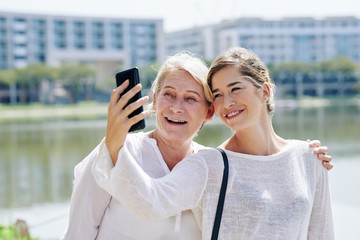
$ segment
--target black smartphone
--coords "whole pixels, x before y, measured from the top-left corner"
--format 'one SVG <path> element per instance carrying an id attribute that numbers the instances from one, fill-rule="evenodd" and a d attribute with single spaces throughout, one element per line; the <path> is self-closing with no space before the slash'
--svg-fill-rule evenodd
<path id="1" fill-rule="evenodd" d="M 132 67 L 134 68 L 127 69 L 119 72 L 115 74 L 116 82 L 117 86 L 120 86 L 124 81 L 129 80 L 129 86 L 121 93 L 120 98 L 127 92 L 140 82 L 139 73 L 139 71 L 137 67 Z M 138 130 L 146 128 L 145 127 L 145 120 L 143 119 L 135 124 L 130 128 L 129 132 Z M 142 97 L 141 91 L 139 91 L 135 96 L 130 99 L 124 108 L 130 104 L 136 101 Z M 137 109 L 128 116 L 129 118 L 141 113 L 143 111 L 143 107 L 141 105 L 141 107 Z"/>

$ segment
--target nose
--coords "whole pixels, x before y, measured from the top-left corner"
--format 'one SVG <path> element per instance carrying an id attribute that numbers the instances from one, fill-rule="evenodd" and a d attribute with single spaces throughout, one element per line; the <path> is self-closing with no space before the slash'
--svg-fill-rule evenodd
<path id="1" fill-rule="evenodd" d="M 183 113 L 184 111 L 183 101 L 179 99 L 176 99 L 171 106 L 170 109 L 172 111 L 175 113 Z"/>
<path id="2" fill-rule="evenodd" d="M 232 107 L 234 104 L 232 97 L 228 94 L 224 96 L 224 108 L 228 109 Z"/>

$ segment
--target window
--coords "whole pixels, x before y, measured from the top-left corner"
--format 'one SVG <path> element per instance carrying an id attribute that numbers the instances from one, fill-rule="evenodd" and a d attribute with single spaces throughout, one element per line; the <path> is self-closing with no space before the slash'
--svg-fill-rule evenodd
<path id="1" fill-rule="evenodd" d="M 54 23 L 55 28 L 65 28 L 66 24 L 65 21 L 61 20 L 55 20 Z"/>
<path id="2" fill-rule="evenodd" d="M 45 22 L 45 20 L 41 19 L 33 19 L 32 24 L 34 28 L 44 28 L 46 27 Z"/>
<path id="3" fill-rule="evenodd" d="M 27 21 L 23 18 L 14 18 L 13 22 L 14 20 L 14 23 L 24 23 Z"/>

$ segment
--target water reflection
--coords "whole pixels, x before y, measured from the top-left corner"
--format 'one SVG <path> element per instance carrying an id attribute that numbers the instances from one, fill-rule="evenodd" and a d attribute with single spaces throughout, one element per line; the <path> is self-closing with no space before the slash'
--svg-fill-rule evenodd
<path id="1" fill-rule="evenodd" d="M 332 107 L 310 108 L 301 108 L 290 110 L 285 110 L 281 109 L 277 111 L 274 117 L 274 127 L 279 135 L 288 138 L 296 138 L 306 140 L 307 138 L 314 139 L 320 139 L 324 145 L 325 144 L 331 148 L 332 155 L 336 157 L 353 156 L 360 156 L 360 106 L 344 106 L 342 107 Z"/>
<path id="2" fill-rule="evenodd" d="M 100 141 L 104 136 L 106 124 L 106 120 L 82 121 L 59 121 L 28 123 L 8 123 L 0 125 L 0 208 L 13 208 L 31 205 L 35 203 L 54 202 L 61 202 L 69 200 L 72 191 L 73 167 L 86 156 Z M 334 157 L 348 157 L 360 160 L 360 108 L 357 106 L 331 107 L 314 108 L 278 109 L 274 118 L 274 126 L 278 134 L 286 138 L 310 139 L 321 139 L 323 143 L 329 146 Z M 216 146 L 232 135 L 232 131 L 221 124 L 216 117 L 202 129 L 196 139 L 200 143 L 210 146 Z M 149 120 L 147 130 L 153 128 L 153 124 Z"/>
<path id="3" fill-rule="evenodd" d="M 46 122 L 26 124 L 23 123 L 19 124 L 14 123 L 2 125 L 0 130 L 1 134 L 0 151 L 1 166 L 0 171 L 0 193 L 2 197 L 0 200 L 0 207 L 18 207 L 31 205 L 32 203 L 51 202 L 55 202 L 67 200 L 70 196 L 73 176 L 73 168 L 101 139 L 104 134 L 105 122 L 59 122 Z"/>

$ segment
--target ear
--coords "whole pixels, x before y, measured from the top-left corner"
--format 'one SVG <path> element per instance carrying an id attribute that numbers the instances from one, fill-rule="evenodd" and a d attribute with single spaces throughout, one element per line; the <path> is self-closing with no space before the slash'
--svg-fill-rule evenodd
<path id="1" fill-rule="evenodd" d="M 154 93 L 153 96 L 153 101 L 152 105 L 151 110 L 156 111 L 156 99 L 157 101 L 156 97 L 156 93 Z"/>
<path id="2" fill-rule="evenodd" d="M 209 107 L 207 114 L 205 118 L 205 122 L 206 121 L 212 120 L 211 119 L 213 116 L 215 112 L 213 104 L 212 103 Z"/>
<path id="3" fill-rule="evenodd" d="M 266 82 L 263 84 L 262 91 L 262 99 L 266 101 L 270 98 L 271 95 L 271 91 L 270 84 Z"/>

